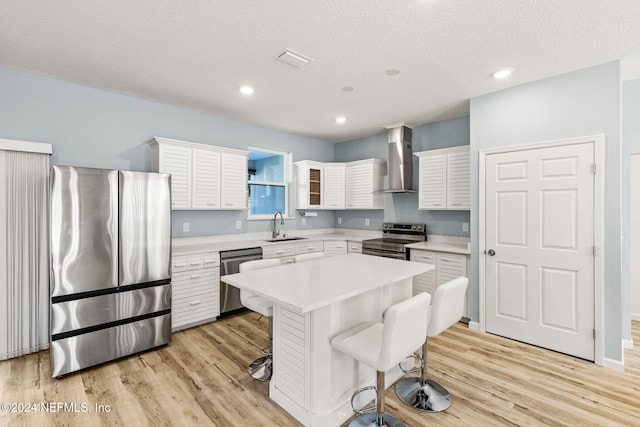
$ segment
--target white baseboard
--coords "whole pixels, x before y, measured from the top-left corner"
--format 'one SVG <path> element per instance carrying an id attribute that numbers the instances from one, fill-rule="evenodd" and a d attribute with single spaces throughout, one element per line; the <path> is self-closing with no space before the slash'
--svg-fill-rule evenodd
<path id="1" fill-rule="evenodd" d="M 631 339 L 625 340 L 627 339 L 623 339 L 623 348 L 625 349 L 632 350 L 634 349 L 634 345 L 632 337 Z"/>
<path id="2" fill-rule="evenodd" d="M 480 331 L 480 326 L 478 322 L 476 322 L 470 321 L 468 325 L 469 329 L 477 331 Z"/>
<path id="3" fill-rule="evenodd" d="M 634 314 L 633 312 L 631 315 L 631 320 L 634 321 L 640 321 L 640 313 Z"/>
<path id="4" fill-rule="evenodd" d="M 603 366 L 606 368 L 612 369 L 617 371 L 624 372 L 624 361 L 620 361 L 606 358 L 604 358 L 603 362 Z"/>

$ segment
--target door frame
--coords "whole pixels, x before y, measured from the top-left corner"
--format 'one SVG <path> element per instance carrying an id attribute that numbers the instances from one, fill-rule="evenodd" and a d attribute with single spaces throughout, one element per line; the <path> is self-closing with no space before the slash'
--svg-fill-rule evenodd
<path id="1" fill-rule="evenodd" d="M 478 213 L 479 227 L 479 244 L 478 249 L 479 271 L 479 330 L 486 333 L 486 315 L 485 308 L 486 276 L 485 265 L 487 258 L 485 253 L 486 241 L 485 229 L 486 225 L 485 209 L 486 189 L 486 156 L 496 154 L 589 143 L 594 144 L 594 161 L 597 166 L 594 183 L 594 244 L 595 248 L 594 267 L 594 291 L 595 365 L 604 366 L 604 344 L 605 340 L 604 315 L 604 258 L 603 254 L 604 242 L 604 202 L 605 180 L 605 148 L 606 138 L 604 134 L 586 136 L 515 145 L 503 146 L 492 148 L 480 149 L 478 153 L 479 159 L 478 179 L 479 187 L 479 209 Z"/>

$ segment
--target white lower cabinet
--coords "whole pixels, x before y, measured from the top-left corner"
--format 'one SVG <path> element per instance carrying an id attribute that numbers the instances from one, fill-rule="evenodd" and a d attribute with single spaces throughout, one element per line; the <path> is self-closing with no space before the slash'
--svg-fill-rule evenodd
<path id="1" fill-rule="evenodd" d="M 219 307 L 220 283 L 219 252 L 200 252 L 174 256 L 172 260 L 172 332 L 214 320 L 220 314 Z"/>
<path id="2" fill-rule="evenodd" d="M 336 255 L 347 254 L 347 241 L 332 240 L 328 240 L 324 242 L 324 253 L 327 255 Z"/>
<path id="3" fill-rule="evenodd" d="M 468 268 L 469 258 L 467 255 L 444 252 L 439 252 L 416 249 L 410 249 L 410 260 L 435 265 L 435 269 L 414 277 L 413 282 L 413 293 L 414 295 L 420 292 L 425 292 L 433 294 L 438 286 L 448 282 L 460 276 L 468 277 Z M 464 316 L 468 318 L 468 298 L 466 299 Z"/>

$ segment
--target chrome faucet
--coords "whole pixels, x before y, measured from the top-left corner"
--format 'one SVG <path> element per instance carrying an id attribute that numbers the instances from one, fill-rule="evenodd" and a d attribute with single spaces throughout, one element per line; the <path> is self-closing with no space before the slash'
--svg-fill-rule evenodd
<path id="1" fill-rule="evenodd" d="M 278 213 L 280 216 L 281 221 L 280 224 L 283 225 L 284 223 L 284 221 L 282 213 L 279 211 L 278 211 L 274 214 L 273 221 L 273 225 L 272 238 L 274 238 L 274 239 L 278 237 L 280 233 L 277 229 L 276 221 Z"/>

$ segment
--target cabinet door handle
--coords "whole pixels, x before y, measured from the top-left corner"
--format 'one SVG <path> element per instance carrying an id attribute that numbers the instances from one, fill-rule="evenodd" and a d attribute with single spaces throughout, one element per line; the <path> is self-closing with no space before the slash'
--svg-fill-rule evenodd
<path id="1" fill-rule="evenodd" d="M 206 205 L 209 206 L 215 206 L 218 204 L 211 202 L 207 202 Z"/>
<path id="2" fill-rule="evenodd" d="M 201 275 L 193 275 L 189 277 L 192 279 L 197 279 L 201 277 Z"/>
<path id="3" fill-rule="evenodd" d="M 200 301 L 192 301 L 194 302 L 190 302 L 191 307 L 192 306 L 198 305 L 202 302 Z"/>
<path id="4" fill-rule="evenodd" d="M 186 264 L 174 264 L 174 268 L 181 268 L 186 266 Z"/>
<path id="5" fill-rule="evenodd" d="M 282 251 L 276 251 L 276 254 L 281 254 L 284 252 Z"/>
<path id="6" fill-rule="evenodd" d="M 227 202 L 226 201 L 225 206 L 233 206 L 233 203 L 231 202 Z"/>

